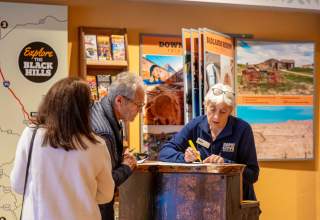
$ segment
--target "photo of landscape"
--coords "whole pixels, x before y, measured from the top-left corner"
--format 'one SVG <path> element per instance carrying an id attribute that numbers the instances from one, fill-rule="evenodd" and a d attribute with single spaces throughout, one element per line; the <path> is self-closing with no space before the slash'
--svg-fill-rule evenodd
<path id="1" fill-rule="evenodd" d="M 236 79 L 238 83 L 238 93 L 241 95 L 249 95 L 253 94 L 264 95 L 312 95 L 314 91 L 313 89 L 314 79 L 314 43 L 297 43 L 275 42 L 251 41 L 241 40 L 237 42 L 237 53 L 236 58 L 237 62 L 236 69 Z"/>
<path id="2" fill-rule="evenodd" d="M 256 145 L 257 155 L 259 160 L 271 160 L 302 159 L 313 159 L 313 106 L 237 106 L 237 116 L 245 120 L 251 124 L 253 131 Z"/>

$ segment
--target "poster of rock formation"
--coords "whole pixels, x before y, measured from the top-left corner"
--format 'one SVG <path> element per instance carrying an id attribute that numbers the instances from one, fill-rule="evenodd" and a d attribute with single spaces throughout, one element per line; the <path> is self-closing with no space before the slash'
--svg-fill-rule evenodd
<path id="1" fill-rule="evenodd" d="M 236 110 L 237 116 L 247 121 L 252 125 L 255 139 L 258 157 L 259 160 L 302 160 L 313 159 L 314 147 L 313 139 L 314 97 L 314 51 L 315 47 L 314 43 L 266 42 L 260 41 L 238 40 L 236 48 L 237 53 L 236 58 L 236 81 L 237 105 Z"/>
<path id="2" fill-rule="evenodd" d="M 158 149 L 166 140 L 170 139 L 172 135 L 181 129 L 184 124 L 184 92 L 182 39 L 181 36 L 155 35 L 148 35 L 142 34 L 140 41 L 140 75 L 142 76 L 146 91 L 146 104 L 143 109 L 142 120 L 142 151 L 148 150 L 151 158 L 155 159 L 157 155 Z"/>

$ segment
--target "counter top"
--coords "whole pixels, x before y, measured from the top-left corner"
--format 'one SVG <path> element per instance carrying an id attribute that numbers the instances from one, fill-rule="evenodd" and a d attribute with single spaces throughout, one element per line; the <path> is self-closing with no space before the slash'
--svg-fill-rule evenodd
<path id="1" fill-rule="evenodd" d="M 138 165 L 136 171 L 145 172 L 158 172 L 165 173 L 169 172 L 176 173 L 205 173 L 224 174 L 228 174 L 241 173 L 246 165 L 240 164 L 236 164 L 224 163 L 220 164 L 204 163 L 172 163 L 156 161 L 144 161 L 143 163 L 139 164 Z"/>

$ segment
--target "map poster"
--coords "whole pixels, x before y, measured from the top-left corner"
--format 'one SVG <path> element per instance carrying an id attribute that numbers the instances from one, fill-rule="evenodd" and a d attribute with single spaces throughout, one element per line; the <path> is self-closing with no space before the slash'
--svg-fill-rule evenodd
<path id="1" fill-rule="evenodd" d="M 313 126 L 314 110 L 314 59 L 315 47 L 314 43 L 309 42 L 273 42 L 242 40 L 238 40 L 236 47 L 237 54 L 236 57 L 236 78 L 237 106 L 236 108 L 237 116 L 249 122 L 252 126 L 259 160 L 306 160 L 314 158 Z"/>
<path id="2" fill-rule="evenodd" d="M 0 220 L 19 220 L 21 204 L 21 197 L 12 191 L 10 185 L 10 174 L 14 160 L 17 143 L 22 132 L 31 117 L 36 114 L 38 106 L 43 96 L 51 85 L 58 80 L 68 75 L 67 60 L 67 34 L 67 6 L 61 6 L 30 4 L 0 2 L 0 109 Z"/>
<path id="3" fill-rule="evenodd" d="M 171 138 L 173 134 L 180 130 L 184 124 L 184 87 L 183 64 L 183 57 L 182 40 L 181 36 L 159 35 L 150 35 L 142 34 L 140 41 L 140 75 L 142 76 L 146 92 L 146 104 L 143 109 L 142 120 L 142 138 L 141 151 L 148 151 L 151 159 L 156 159 L 159 148 L 164 142 Z"/>

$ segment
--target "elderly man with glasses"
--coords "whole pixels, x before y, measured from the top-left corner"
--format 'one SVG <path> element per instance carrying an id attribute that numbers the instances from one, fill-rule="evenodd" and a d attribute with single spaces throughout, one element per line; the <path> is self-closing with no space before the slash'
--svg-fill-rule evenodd
<path id="1" fill-rule="evenodd" d="M 101 99 L 101 101 L 94 103 L 91 109 L 91 119 L 94 132 L 103 138 L 106 142 L 111 156 L 112 168 L 112 174 L 116 187 L 120 186 L 132 173 L 132 172 L 136 166 L 136 160 L 134 156 L 127 151 L 123 150 L 121 120 L 125 123 L 132 122 L 141 110 L 144 105 L 144 101 L 145 93 L 143 87 L 143 82 L 140 77 L 134 74 L 126 72 L 124 72 L 117 75 L 117 79 L 112 83 L 109 89 L 108 95 Z M 100 206 L 101 216 L 102 214 L 102 220 L 110 220 L 114 219 L 113 200 L 111 203 L 105 204 Z"/>
<path id="2" fill-rule="evenodd" d="M 258 180 L 259 170 L 255 146 L 254 138 L 251 126 L 246 122 L 238 118 L 231 115 L 234 104 L 234 94 L 230 86 L 219 83 L 213 86 L 206 95 L 205 102 L 206 115 L 197 117 L 190 122 L 169 141 L 162 146 L 159 155 L 159 160 L 169 162 L 190 163 L 201 159 L 205 163 L 238 163 L 246 165 L 243 175 L 243 200 L 256 200 L 253 184 Z M 189 146 L 189 139 L 195 144 L 197 150 Z"/>

